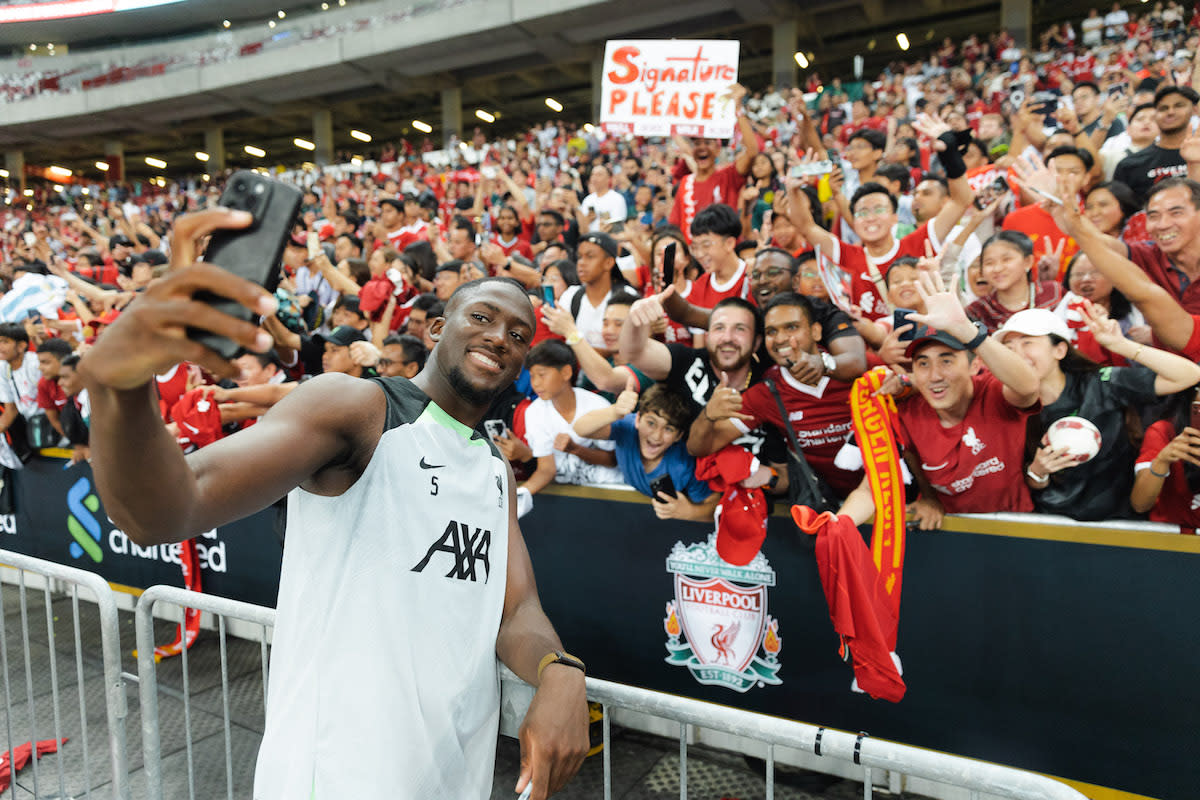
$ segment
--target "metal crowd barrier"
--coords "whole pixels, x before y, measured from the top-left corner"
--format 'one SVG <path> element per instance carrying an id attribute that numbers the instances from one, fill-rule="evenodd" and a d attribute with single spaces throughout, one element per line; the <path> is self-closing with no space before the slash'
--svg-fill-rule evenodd
<path id="1" fill-rule="evenodd" d="M 775 746 L 810 750 L 816 755 L 859 765 L 864 768 L 864 799 L 873 798 L 872 768 L 878 768 L 969 790 L 975 799 L 981 792 L 1015 800 L 1088 800 L 1075 789 L 1048 777 L 1013 768 L 876 739 L 862 732 L 858 735 L 682 697 L 596 679 L 587 678 L 588 699 L 603 704 L 603 745 L 604 800 L 612 800 L 610 710 L 622 709 L 676 722 L 679 727 L 680 755 L 679 800 L 687 799 L 687 764 L 688 742 L 693 726 L 755 740 L 766 744 L 766 799 L 774 800 Z M 502 675 L 505 699 L 502 710 L 502 730 L 512 736 L 532 697 L 533 689 L 505 668 Z"/>
<path id="2" fill-rule="evenodd" d="M 1016 800 L 1087 800 L 1081 793 L 1056 780 L 1022 770 L 890 742 L 862 733 L 858 735 L 597 679 L 587 679 L 588 699 L 603 704 L 603 767 L 605 800 L 612 800 L 610 711 L 621 709 L 675 722 L 679 726 L 680 753 L 679 798 L 686 800 L 688 742 L 693 726 L 766 744 L 766 799 L 773 800 L 775 791 L 775 747 L 808 750 L 819 756 L 863 767 L 864 798 L 873 798 L 872 769 L 881 769 L 969 790 L 975 798 L 981 793 Z M 234 798 L 227 649 L 227 620 L 240 620 L 257 627 L 261 651 L 264 705 L 268 682 L 268 631 L 275 623 L 274 609 L 165 586 L 152 586 L 140 598 L 135 611 L 146 789 L 149 800 L 162 800 L 163 789 L 153 622 L 153 609 L 159 601 L 216 614 L 220 643 L 227 795 Z M 532 688 L 502 667 L 503 689 L 501 731 L 514 737 L 534 692 Z M 187 649 L 181 652 L 189 795 L 195 797 L 195 778 L 188 679 Z M 119 760 L 114 743 L 114 771 Z M 112 610 L 115 643 L 115 605 Z M 124 717 L 109 716 L 122 724 Z"/>
<path id="3" fill-rule="evenodd" d="M 12 797 L 17 797 L 18 777 L 23 783 L 26 774 L 32 777 L 32 796 L 47 797 L 55 784 L 60 798 L 83 792 L 90 799 L 93 789 L 106 781 L 93 776 L 88 723 L 87 686 L 96 680 L 85 675 L 80 621 L 79 588 L 89 591 L 97 604 L 102 647 L 104 699 L 106 706 L 111 782 L 108 793 L 121 800 L 130 800 L 125 723 L 128 711 L 121 663 L 118 614 L 115 595 L 107 583 L 95 573 L 0 549 L 0 564 L 16 569 L 26 704 L 27 726 L 14 724 L 13 682 L 8 637 L 8 610 L 5 606 L 4 594 L 0 592 L 0 668 L 3 672 L 5 721 L 8 764 L 14 765 L 17 746 L 28 740 L 33 748 L 27 773 L 10 772 Z M 30 634 L 31 626 L 26 575 L 40 576 L 47 639 L 52 738 L 59 743 L 58 755 L 43 757 L 53 763 L 52 775 L 42 776 L 47 767 L 36 755 L 38 741 L 48 738 L 45 720 L 39 721 L 38 702 L 45 694 L 36 694 Z M 59 686 L 55 596 L 70 598 L 74 642 L 75 690 L 78 696 L 78 728 L 62 702 L 67 690 Z M 67 784 L 85 780 L 87 787 Z M 75 773 L 79 766 L 83 767 L 82 777 Z"/>
<path id="4" fill-rule="evenodd" d="M 216 615 L 219 635 L 226 787 L 229 800 L 234 798 L 233 764 L 227 643 L 227 620 L 240 620 L 258 626 L 261 656 L 263 701 L 265 709 L 268 683 L 268 629 L 273 627 L 276 613 L 274 609 L 173 587 L 159 585 L 148 588 L 140 597 L 135 610 L 135 625 L 138 654 L 138 672 L 142 717 L 142 736 L 147 796 L 148 800 L 160 800 L 163 796 L 163 783 L 158 705 L 157 669 L 154 654 L 154 607 L 159 602 L 167 602 L 183 608 L 191 608 Z M 195 775 L 196 771 L 193 748 L 187 647 L 181 649 L 182 689 L 189 798 L 196 797 Z M 241 787 L 238 796 L 249 796 L 249 787 Z"/>

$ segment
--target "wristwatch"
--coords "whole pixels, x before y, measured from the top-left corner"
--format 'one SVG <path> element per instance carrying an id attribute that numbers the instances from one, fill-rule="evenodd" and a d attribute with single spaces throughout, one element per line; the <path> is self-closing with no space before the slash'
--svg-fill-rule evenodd
<path id="1" fill-rule="evenodd" d="M 821 351 L 820 356 L 826 374 L 832 374 L 837 368 L 836 358 L 827 352 Z"/>
<path id="2" fill-rule="evenodd" d="M 964 343 L 965 350 L 973 351 L 986 341 L 989 335 L 986 327 L 981 322 L 975 322 L 974 324 L 977 330 L 976 336 Z"/>
<path id="3" fill-rule="evenodd" d="M 582 341 L 582 336 L 578 330 L 576 330 L 566 337 L 565 342 L 567 345 L 572 347 L 578 344 Z"/>
<path id="4" fill-rule="evenodd" d="M 543 657 L 538 665 L 537 677 L 540 682 L 544 669 L 551 664 L 561 664 L 573 667 L 581 671 L 586 675 L 586 668 L 584 662 L 578 658 L 563 651 L 559 650 L 550 653 Z"/>

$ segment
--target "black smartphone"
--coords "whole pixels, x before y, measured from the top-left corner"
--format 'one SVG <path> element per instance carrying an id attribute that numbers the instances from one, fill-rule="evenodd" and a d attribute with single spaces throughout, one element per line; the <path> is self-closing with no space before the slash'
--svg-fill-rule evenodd
<path id="1" fill-rule="evenodd" d="M 253 217 L 251 225 L 241 230 L 219 230 L 213 233 L 204 255 L 205 261 L 259 284 L 273 294 L 279 281 L 281 260 L 286 241 L 296 220 L 302 197 L 299 189 L 250 171 L 238 171 L 229 178 L 218 203 L 228 209 L 249 211 Z M 237 356 L 242 347 L 236 342 L 208 331 L 189 328 L 188 336 L 215 351 L 226 360 Z M 250 321 L 254 313 L 239 303 L 207 292 L 200 292 L 194 297 L 220 311 L 245 321 Z"/>
<path id="2" fill-rule="evenodd" d="M 677 497 L 677 493 L 670 475 L 664 475 L 651 482 L 650 487 L 652 500 L 657 501 L 658 494 L 661 493 L 673 498 Z"/>
<path id="3" fill-rule="evenodd" d="M 674 273 L 677 244 L 676 242 L 672 242 L 665 247 L 663 253 L 663 261 L 662 268 L 664 289 L 673 284 L 675 275 Z"/>
<path id="4" fill-rule="evenodd" d="M 542 285 L 542 290 L 543 302 L 550 307 L 554 307 L 555 305 L 554 286 L 546 284 L 548 285 Z"/>
<path id="5" fill-rule="evenodd" d="M 1200 400 L 1195 400 L 1191 403 L 1190 410 L 1190 427 L 1200 431 Z"/>
<path id="6" fill-rule="evenodd" d="M 898 335 L 901 341 L 911 341 L 914 337 L 917 327 L 917 323 L 908 319 L 909 315 L 916 312 L 912 309 L 898 308 L 894 310 L 893 330 L 897 330 L 901 327 L 910 323 L 914 328 Z"/>

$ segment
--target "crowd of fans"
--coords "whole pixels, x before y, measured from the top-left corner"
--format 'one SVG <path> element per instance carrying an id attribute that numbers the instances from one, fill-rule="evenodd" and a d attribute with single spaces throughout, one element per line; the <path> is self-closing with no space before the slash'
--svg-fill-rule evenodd
<path id="1" fill-rule="evenodd" d="M 403 144 L 365 174 L 332 170 L 294 173 L 305 190 L 301 215 L 284 250 L 278 314 L 261 322 L 275 344 L 270 354 L 238 357 L 239 378 L 221 384 L 185 363 L 157 380 L 163 416 L 184 448 L 200 447 L 253 422 L 301 381 L 322 372 L 412 377 L 435 344 L 429 329 L 458 285 L 486 275 L 508 276 L 526 287 L 538 318 L 525 373 L 494 405 L 483 427 L 517 472 L 524 507 L 549 483 L 625 483 L 647 496 L 657 517 L 707 521 L 730 486 L 760 487 L 779 500 L 789 494 L 788 439 L 793 439 L 834 504 L 864 523 L 875 511 L 847 403 L 852 381 L 873 367 L 890 370 L 883 389 L 895 396 L 911 520 L 932 529 L 945 513 L 1044 512 L 1088 520 L 1148 518 L 1194 529 L 1200 519 L 1200 400 L 1200 143 L 1194 83 L 1197 18 L 1173 2 L 1093 14 L 1077 26 L 1054 26 L 1031 53 L 1017 49 L 1005 33 L 946 43 L 925 61 L 890 66 L 874 82 L 851 84 L 810 75 L 804 88 L 732 89 L 740 110 L 734 141 L 635 138 L 552 120 L 513 140 L 488 141 L 479 131 L 451 166 L 433 166 Z M 2 252 L 7 293 L 0 300 L 0 423 L 14 445 L 0 448 L 0 463 L 19 469 L 22 439 L 65 442 L 86 459 L 88 403 L 73 373 L 79 357 L 140 291 L 171 267 L 169 228 L 174 215 L 216 203 L 221 184 L 185 180 L 160 190 L 99 185 L 19 198 L 5 212 Z M 1099 451 L 1089 461 L 1049 442 L 1048 429 L 1065 417 L 1083 417 L 1100 432 Z"/>
<path id="2" fill-rule="evenodd" d="M 357 16 L 332 23 L 321 13 L 295 17 L 286 22 L 271 19 L 264 35 L 252 38 L 240 37 L 236 42 L 231 29 L 211 35 L 178 37 L 155 48 L 137 48 L 131 55 L 112 47 L 89 52 L 76 52 L 68 61 L 62 48 L 56 56 L 52 45 L 39 53 L 36 61 L 27 54 L 13 69 L 0 73 L 0 104 L 16 102 L 52 95 L 70 94 L 162 75 L 181 70 L 201 68 L 300 44 L 335 38 L 348 33 L 407 23 L 422 16 L 461 5 L 470 0 L 437 0 L 404 7 L 391 7 L 384 13 Z M 347 0 L 324 4 L 325 10 L 346 5 Z"/>

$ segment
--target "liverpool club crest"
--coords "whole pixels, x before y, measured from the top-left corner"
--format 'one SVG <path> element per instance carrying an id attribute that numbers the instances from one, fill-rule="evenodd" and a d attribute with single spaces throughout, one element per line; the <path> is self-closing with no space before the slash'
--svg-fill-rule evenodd
<path id="1" fill-rule="evenodd" d="M 667 559 L 667 571 L 674 574 L 675 600 L 666 603 L 667 663 L 687 667 L 700 684 L 724 686 L 744 693 L 754 686 L 780 685 L 778 655 L 782 645 L 778 632 L 778 622 L 767 614 L 768 587 L 775 585 L 775 573 L 761 552 L 746 566 L 734 566 L 721 559 L 715 548 L 715 534 L 711 534 L 706 542 L 687 546 L 677 541 Z"/>

